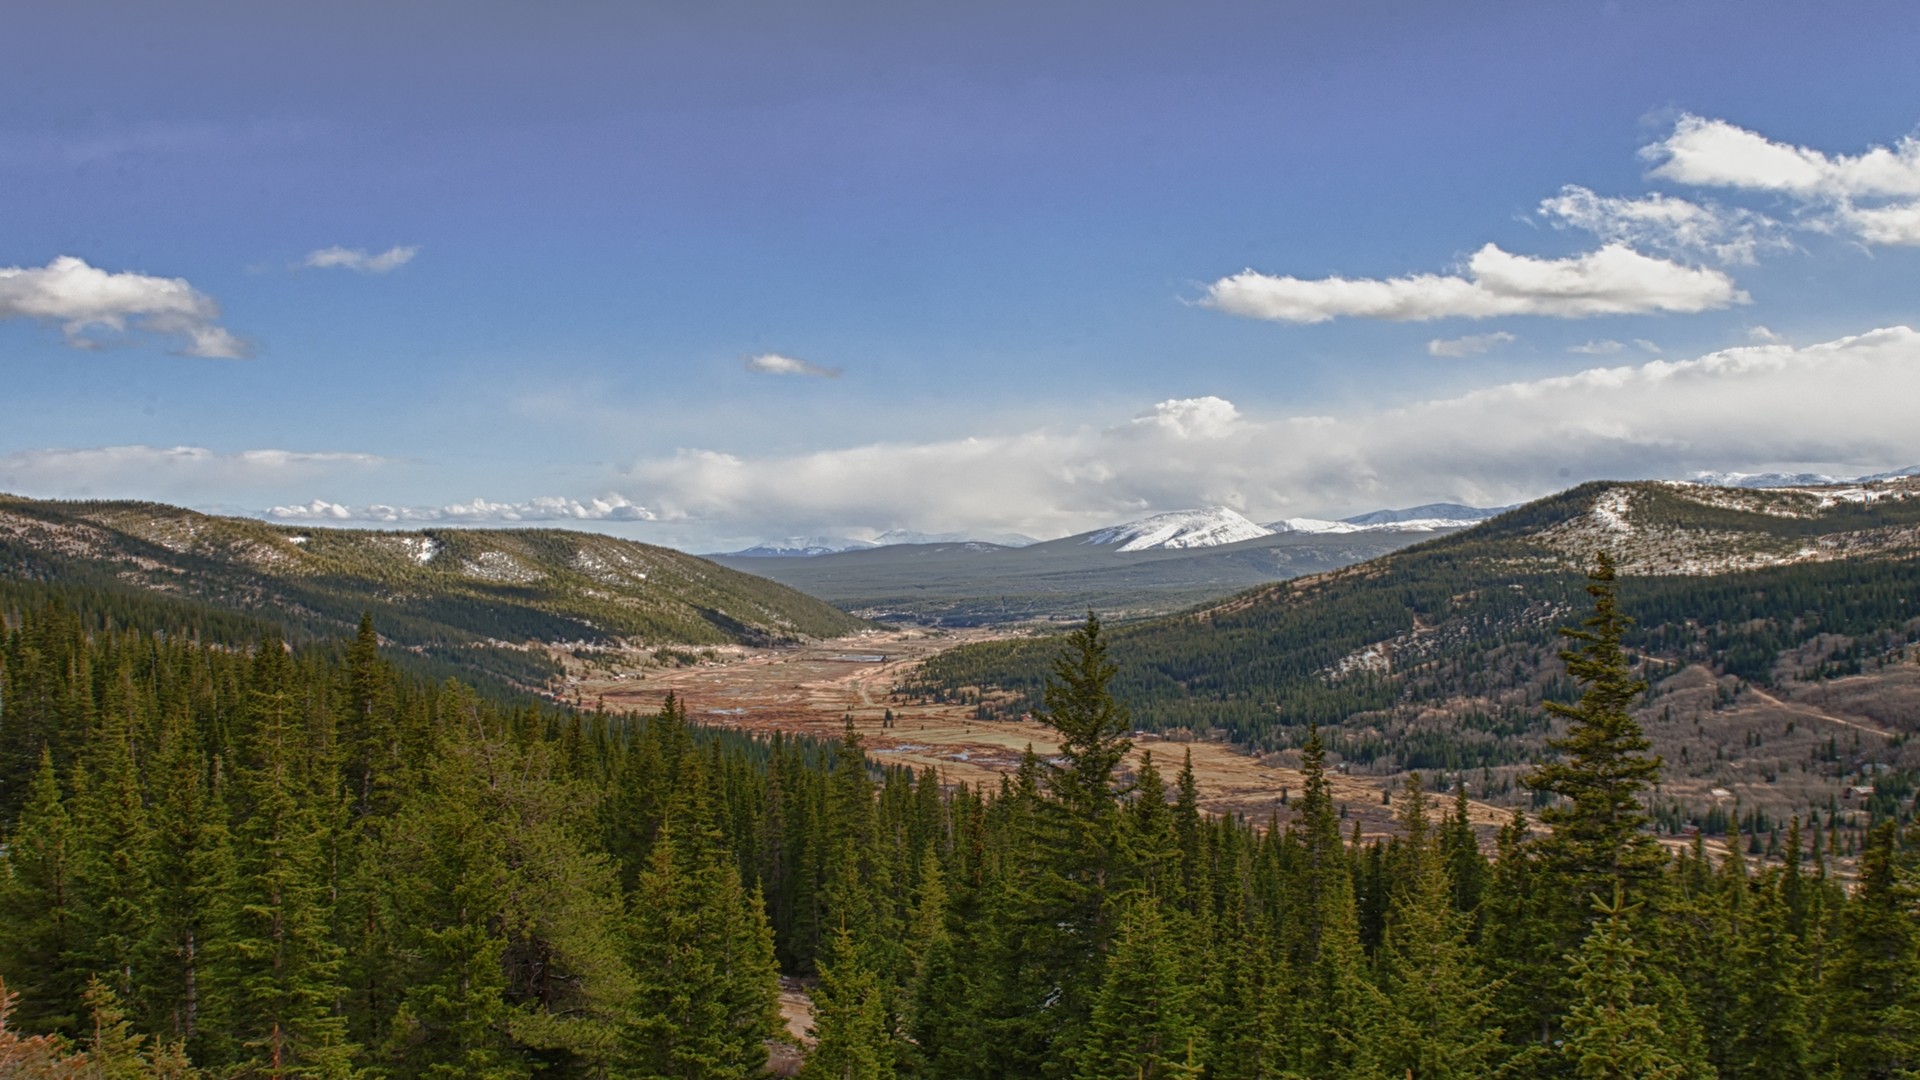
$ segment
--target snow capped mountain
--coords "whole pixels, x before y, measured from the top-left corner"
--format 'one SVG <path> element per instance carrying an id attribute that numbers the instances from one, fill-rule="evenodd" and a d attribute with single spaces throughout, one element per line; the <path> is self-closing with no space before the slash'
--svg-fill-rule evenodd
<path id="1" fill-rule="evenodd" d="M 1302 517 L 1297 517 L 1266 523 L 1264 527 L 1274 533 L 1340 534 L 1366 531 L 1370 527 L 1348 522 Z"/>
<path id="2" fill-rule="evenodd" d="M 1425 532 L 1466 528 L 1497 514 L 1499 510 L 1458 506 L 1450 503 L 1406 511 L 1378 511 L 1339 521 L 1300 517 L 1267 523 L 1266 528 L 1278 533 L 1338 534 L 1368 532 Z M 1445 507 L 1452 511 L 1444 516 L 1407 516 L 1419 511 L 1430 511 Z M 1466 511 L 1475 516 L 1466 516 L 1458 511 Z"/>
<path id="3" fill-rule="evenodd" d="M 1711 486 L 1738 488 L 1766 488 L 1801 487 L 1856 483 L 1865 483 L 1920 475 L 1920 465 L 1900 469 L 1854 477 L 1835 476 L 1819 473 L 1778 473 L 1700 472 L 1688 478 L 1689 482 Z"/>
<path id="4" fill-rule="evenodd" d="M 1228 507 L 1215 507 L 1165 513 L 1095 532 L 1083 540 L 1083 544 L 1113 546 L 1118 553 L 1161 549 L 1183 549 L 1209 547 L 1240 542 L 1271 535 L 1275 530 L 1257 525 Z"/>
<path id="5" fill-rule="evenodd" d="M 845 538 L 811 537 L 791 537 L 769 541 L 737 551 L 724 553 L 744 557 L 806 557 L 874 547 L 873 543 Z"/>

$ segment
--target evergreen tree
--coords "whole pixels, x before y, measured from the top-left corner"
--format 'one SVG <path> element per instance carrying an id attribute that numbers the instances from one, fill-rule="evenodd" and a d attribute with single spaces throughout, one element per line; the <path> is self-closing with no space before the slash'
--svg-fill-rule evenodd
<path id="1" fill-rule="evenodd" d="M 1874 829 L 1862 857 L 1857 892 L 1841 911 L 1822 990 L 1824 1015 L 1819 1044 L 1822 1073 L 1849 1080 L 1884 1080 L 1911 1075 L 1920 1065 L 1920 917 L 1916 917 L 1914 888 L 1898 878 L 1895 863 L 1895 825 L 1885 821 Z"/>
<path id="2" fill-rule="evenodd" d="M 1316 726 L 1310 726 L 1301 766 L 1305 782 L 1291 841 L 1297 833 L 1298 857 L 1290 885 L 1281 942 L 1289 987 L 1288 1008 L 1277 1029 L 1284 1065 L 1311 1075 L 1340 1075 L 1350 1067 L 1359 1044 L 1358 1036 L 1373 1023 L 1380 1004 L 1377 991 L 1364 970 L 1350 859 L 1340 836 L 1339 821 L 1325 773 L 1325 748 Z"/>
<path id="3" fill-rule="evenodd" d="M 1441 828 L 1440 843 L 1442 856 L 1452 883 L 1454 907 L 1457 911 L 1468 916 L 1470 929 L 1477 925 L 1477 912 L 1486 889 L 1489 872 L 1488 860 L 1480 851 L 1478 838 L 1471 821 L 1467 790 L 1464 781 L 1455 781 L 1453 810 L 1446 817 Z"/>
<path id="4" fill-rule="evenodd" d="M 1109 687 L 1118 668 L 1109 660 L 1098 617 L 1090 611 L 1085 624 L 1068 634 L 1043 695 L 1044 709 L 1035 717 L 1054 729 L 1060 736 L 1060 752 L 1066 763 L 1050 775 L 1052 789 L 1075 816 L 1087 822 L 1102 819 L 1112 810 L 1117 794 L 1113 785 L 1113 773 L 1132 746 L 1127 737 L 1132 725 L 1126 710 L 1113 696 Z"/>
<path id="5" fill-rule="evenodd" d="M 177 715 L 169 721 L 158 764 L 159 797 L 153 809 L 153 919 L 143 950 L 143 996 L 154 1030 L 184 1042 L 203 1062 L 218 1059 L 222 1052 L 209 1044 L 208 1036 L 223 1031 L 230 1020 L 231 989 L 210 976 L 209 959 L 222 929 L 215 914 L 231 908 L 235 870 L 223 794 L 186 718 Z"/>
<path id="6" fill-rule="evenodd" d="M 345 1076 L 353 1048 L 346 1043 L 345 1022 L 333 1007 L 345 994 L 339 979 L 341 950 L 332 937 L 323 827 L 313 809 L 302 767 L 305 761 L 291 664 L 280 641 L 263 641 L 253 660 L 244 752 L 235 772 L 234 845 L 237 866 L 217 975 L 245 1007 L 235 1008 L 231 1036 L 244 1069 L 269 1078 Z"/>
<path id="7" fill-rule="evenodd" d="M 1541 819 L 1552 831 L 1537 847 L 1546 872 L 1556 877 L 1555 888 L 1572 897 L 1610 891 L 1615 883 L 1629 890 L 1658 876 L 1666 858 L 1646 828 L 1650 821 L 1640 799 L 1660 775 L 1661 759 L 1646 754 L 1651 745 L 1628 709 L 1647 684 L 1633 677 L 1621 641 L 1632 621 L 1618 610 L 1613 559 L 1602 551 L 1585 589 L 1594 599 L 1593 614 L 1583 622 L 1584 629 L 1563 628 L 1560 633 L 1580 645 L 1560 654 L 1570 674 L 1584 685 L 1583 697 L 1572 707 L 1548 700 L 1547 711 L 1568 721 L 1566 733 L 1548 743 L 1563 759 L 1542 765 L 1524 778 L 1526 786 L 1565 800 L 1543 809 Z"/>
<path id="8" fill-rule="evenodd" d="M 1410 773 L 1397 810 L 1402 832 L 1398 848 L 1399 870 L 1383 939 L 1380 962 L 1384 1000 L 1378 1020 L 1364 1029 L 1362 1059 L 1383 1076 L 1409 1074 L 1434 1080 L 1467 1080 L 1492 1074 L 1500 1057 L 1500 1030 L 1491 1020 L 1494 1011 L 1484 976 L 1478 970 L 1466 939 L 1466 917 L 1455 908 L 1452 884 L 1428 821 L 1425 795 L 1419 773 Z"/>
<path id="9" fill-rule="evenodd" d="M 7 975 L 21 1000 L 13 1016 L 25 1030 L 74 1034 L 78 1032 L 84 972 L 72 961 L 80 945 L 74 893 L 75 830 L 62 799 L 50 749 L 44 747 L 17 824 L 7 838 L 0 865 L 0 909 L 7 913 L 0 921 L 0 975 Z"/>
<path id="10" fill-rule="evenodd" d="M 132 998 L 139 988 L 135 968 L 150 927 L 153 907 L 151 852 L 147 813 L 135 760 L 130 716 L 134 694 L 131 674 L 124 659 L 111 683 L 113 701 L 101 711 L 83 757 L 84 771 L 76 774 L 74 892 L 78 925 L 77 958 L 90 974 L 99 976 L 120 999 Z"/>
<path id="11" fill-rule="evenodd" d="M 756 1074 L 765 1064 L 764 1040 L 777 1030 L 778 975 L 763 907 L 742 886 L 737 868 L 713 826 L 706 780 L 695 758 L 682 764 L 672 805 L 631 906 L 629 957 L 636 984 L 622 1048 L 626 1075 L 664 1080 L 735 1080 Z"/>
<path id="12" fill-rule="evenodd" d="M 1086 1040 L 1079 1055 L 1074 1080 L 1151 1080 L 1177 1075 L 1196 1054 L 1201 1031 L 1193 1019 L 1189 992 L 1181 976 L 1176 943 L 1169 935 L 1157 899 L 1147 894 L 1131 905 L 1121 923 L 1118 939 L 1095 1004 Z"/>
<path id="13" fill-rule="evenodd" d="M 865 968 L 848 932 L 843 928 L 836 933 L 834 946 L 830 951 L 835 958 L 822 967 L 820 984 L 814 996 L 814 1020 L 810 1032 L 816 1040 L 799 1075 L 804 1080 L 891 1080 L 895 1075 L 896 1050 L 888 1019 L 885 991 L 872 971 Z"/>
<path id="14" fill-rule="evenodd" d="M 1709 1066 L 1686 1052 L 1674 1026 L 1685 1018 L 1663 1014 L 1652 998 L 1644 967 L 1649 954 L 1633 940 L 1619 886 L 1611 905 L 1595 900 L 1599 920 L 1577 953 L 1569 957 L 1576 998 L 1566 1018 L 1566 1038 L 1561 1053 L 1579 1080 L 1702 1080 L 1713 1075 Z"/>

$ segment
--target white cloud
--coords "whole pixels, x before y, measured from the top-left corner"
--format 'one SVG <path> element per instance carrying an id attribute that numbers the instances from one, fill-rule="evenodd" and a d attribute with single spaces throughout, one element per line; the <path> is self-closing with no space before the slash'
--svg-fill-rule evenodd
<path id="1" fill-rule="evenodd" d="M 69 346 L 98 349 L 128 336 L 144 333 L 181 340 L 176 353 L 197 357 L 239 359 L 251 356 L 251 346 L 216 323 L 220 313 L 217 303 L 182 279 L 101 270 L 74 256 L 59 256 L 44 267 L 0 267 L 0 320 L 19 318 L 60 325 Z"/>
<path id="2" fill-rule="evenodd" d="M 1724 121 L 1683 114 L 1668 137 L 1641 150 L 1644 158 L 1657 162 L 1651 175 L 1686 185 L 1780 192 L 1803 198 L 1843 199 L 1866 197 L 1920 196 L 1920 140 L 1908 135 L 1891 147 L 1876 146 L 1859 155 L 1830 155 L 1814 149 L 1777 142 Z"/>
<path id="3" fill-rule="evenodd" d="M 1601 339 L 1570 347 L 1567 352 L 1583 355 L 1609 355 L 1618 353 L 1624 349 L 1625 345 L 1619 341 L 1608 339 Z"/>
<path id="4" fill-rule="evenodd" d="M 1685 361 L 1654 360 L 1484 388 L 1461 396 L 1337 416 L 1251 416 L 1217 396 L 1163 402 L 1139 416 L 1104 427 L 1032 431 L 925 443 L 882 443 L 787 456 L 750 457 L 713 450 L 690 450 L 633 465 L 611 485 L 643 501 L 662 526 L 740 535 L 845 534 L 851 529 L 989 530 L 1058 536 L 1160 511 L 1200 505 L 1225 504 L 1263 521 L 1304 513 L 1327 516 L 1444 498 L 1493 505 L 1543 494 L 1589 477 L 1659 477 L 1783 462 L 1852 462 L 1875 468 L 1920 461 L 1920 432 L 1912 425 L 1910 401 L 1920 400 L 1920 334 L 1902 326 L 1803 348 L 1775 344 L 1741 347 Z"/>
<path id="5" fill-rule="evenodd" d="M 161 447 L 126 445 L 91 448 L 28 449 L 0 455 L 0 490 L 45 497 L 133 497 L 195 501 L 367 471 L 391 460 L 370 454 L 347 452 L 308 452 L 264 448 L 227 453 L 192 446 Z"/>
<path id="6" fill-rule="evenodd" d="M 1456 358 L 1485 353 L 1496 347 L 1517 341 L 1516 335 L 1503 331 L 1481 335 L 1469 335 L 1453 339 L 1433 339 L 1427 342 L 1427 351 L 1430 356 Z"/>
<path id="7" fill-rule="evenodd" d="M 481 499 L 441 506 L 399 506 L 376 504 L 354 507 L 319 499 L 304 504 L 273 506 L 263 514 L 268 518 L 285 521 L 382 523 L 387 524 L 501 524 L 548 522 L 648 521 L 656 516 L 644 507 L 615 493 L 582 501 L 558 497 L 541 497 L 519 502 L 497 502 Z"/>
<path id="8" fill-rule="evenodd" d="M 299 265 L 306 268 L 329 268 L 346 269 L 362 273 L 384 274 L 410 262 L 420 251 L 418 246 L 396 245 L 383 252 L 371 253 L 363 249 L 350 249 L 337 246 L 316 250 L 306 255 Z"/>
<path id="9" fill-rule="evenodd" d="M 1538 210 L 1557 227 L 1570 227 L 1593 233 L 1604 241 L 1681 258 L 1751 265 L 1761 251 L 1792 249 L 1784 225 L 1765 215 L 1748 209 L 1695 202 L 1654 192 L 1639 198 L 1605 197 L 1579 185 L 1566 185 L 1558 195 L 1542 201 Z"/>
<path id="10" fill-rule="evenodd" d="M 1831 155 L 1815 149 L 1778 142 L 1732 124 L 1688 114 L 1681 117 L 1670 136 L 1642 149 L 1642 156 L 1657 163 L 1650 175 L 1688 185 L 1783 194 L 1799 203 L 1806 228 L 1852 236 L 1867 244 L 1905 246 L 1920 245 L 1920 140 L 1910 135 L 1889 146 L 1875 146 L 1858 155 Z"/>
<path id="11" fill-rule="evenodd" d="M 841 368 L 815 364 L 808 361 L 774 353 L 763 353 L 744 358 L 743 362 L 747 370 L 758 373 L 788 376 L 801 376 L 823 378 L 837 378 L 843 373 Z"/>
<path id="12" fill-rule="evenodd" d="M 1641 254 L 1622 244 L 1611 243 L 1594 252 L 1563 259 L 1547 259 L 1511 254 L 1489 242 L 1470 257 L 1462 275 L 1421 275 L 1389 279 L 1369 279 L 1273 277 L 1250 270 L 1212 283 L 1201 303 L 1236 315 L 1296 323 L 1321 323 L 1340 316 L 1398 321 L 1533 315 L 1568 318 L 1661 312 L 1694 313 L 1749 301 L 1726 274 L 1714 269 L 1691 267 Z"/>
<path id="13" fill-rule="evenodd" d="M 1891 246 L 1909 246 L 1920 245 L 1920 200 L 1869 208 L 1862 208 L 1849 205 L 1838 208 L 1835 212 L 1836 221 L 1846 231 L 1850 231 L 1867 243 Z"/>

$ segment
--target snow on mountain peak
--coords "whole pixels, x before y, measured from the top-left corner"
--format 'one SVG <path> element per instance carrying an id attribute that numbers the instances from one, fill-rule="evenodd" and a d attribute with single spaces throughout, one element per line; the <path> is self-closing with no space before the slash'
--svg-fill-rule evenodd
<path id="1" fill-rule="evenodd" d="M 1083 544 L 1116 545 L 1117 552 L 1134 552 L 1147 550 L 1200 548 L 1235 543 L 1271 535 L 1274 530 L 1256 524 L 1230 508 L 1218 506 L 1165 513 L 1099 531 L 1089 536 Z"/>

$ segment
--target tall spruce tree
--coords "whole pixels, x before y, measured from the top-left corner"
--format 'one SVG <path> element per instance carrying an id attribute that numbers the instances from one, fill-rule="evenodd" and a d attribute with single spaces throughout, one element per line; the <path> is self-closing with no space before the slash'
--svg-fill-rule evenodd
<path id="1" fill-rule="evenodd" d="M 1610 893 L 1616 883 L 1629 893 L 1658 876 L 1667 860 L 1647 829 L 1650 819 L 1641 801 L 1646 791 L 1660 777 L 1661 759 L 1646 753 L 1652 746 L 1629 709 L 1648 684 L 1633 677 L 1622 640 L 1632 621 L 1618 610 L 1613 558 L 1601 551 L 1585 588 L 1594 599 L 1593 611 L 1580 629 L 1564 628 L 1559 632 L 1578 645 L 1560 653 L 1570 675 L 1584 686 L 1580 700 L 1572 706 L 1546 701 L 1547 712 L 1567 721 L 1566 733 L 1548 743 L 1562 758 L 1542 765 L 1523 778 L 1526 786 L 1561 800 L 1541 810 L 1541 820 L 1552 832 L 1537 845 L 1546 872 L 1556 878 L 1555 887 L 1576 898 Z"/>

